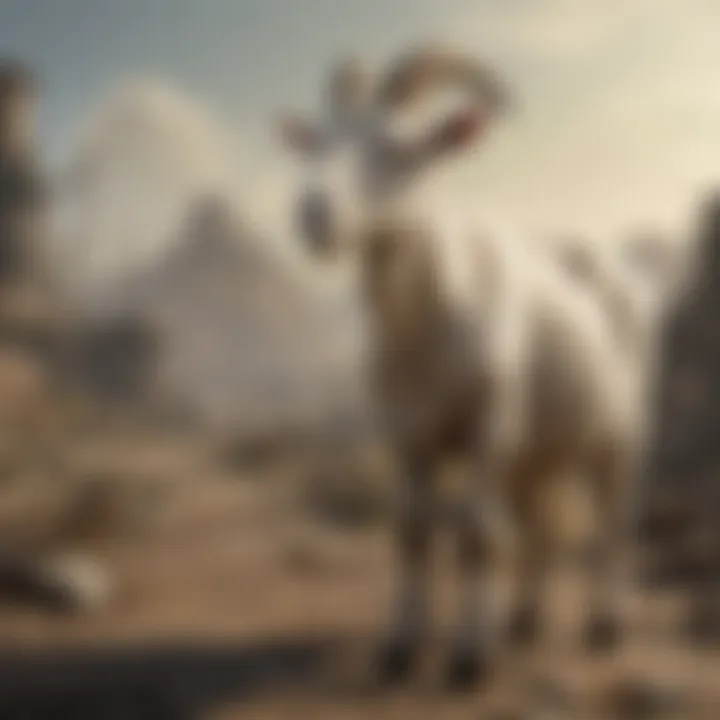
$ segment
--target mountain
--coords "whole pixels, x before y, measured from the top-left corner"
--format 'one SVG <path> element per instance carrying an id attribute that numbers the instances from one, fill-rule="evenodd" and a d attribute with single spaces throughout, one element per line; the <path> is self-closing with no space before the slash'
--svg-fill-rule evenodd
<path id="1" fill-rule="evenodd" d="M 170 392 L 193 405 L 209 420 L 236 425 L 261 425 L 267 423 L 308 421 L 317 413 L 350 401 L 355 386 L 351 379 L 357 367 L 352 346 L 352 329 L 343 326 L 337 307 L 328 307 L 263 240 L 244 228 L 227 201 L 220 196 L 199 197 L 188 214 L 187 221 L 171 251 L 158 262 L 138 275 L 124 289 L 126 311 L 150 319 L 165 337 L 162 379 Z"/>
<path id="2" fill-rule="evenodd" d="M 345 379 L 352 374 L 356 322 L 349 304 L 326 303 L 278 246 L 248 227 L 235 209 L 242 206 L 234 134 L 203 104 L 166 82 L 145 78 L 112 89 L 79 127 L 77 139 L 54 179 L 51 248 L 56 279 L 75 318 L 101 337 L 101 357 L 111 356 L 119 363 L 115 331 L 103 334 L 102 327 L 120 321 L 124 333 L 126 316 L 157 326 L 163 334 L 161 374 L 164 389 L 198 411 L 208 420 L 236 425 L 274 422 L 281 418 L 307 418 L 330 403 L 342 404 L 353 384 Z"/>

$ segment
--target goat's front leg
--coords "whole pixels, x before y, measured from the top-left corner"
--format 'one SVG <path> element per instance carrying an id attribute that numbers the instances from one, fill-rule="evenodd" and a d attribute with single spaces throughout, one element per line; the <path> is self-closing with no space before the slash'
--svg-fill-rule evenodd
<path id="1" fill-rule="evenodd" d="M 612 650 L 620 643 L 622 630 L 620 599 L 630 580 L 630 543 L 635 517 L 635 495 L 639 464 L 635 448 L 617 448 L 613 447 L 604 452 L 595 464 L 593 482 L 595 494 L 595 504 L 599 522 L 594 539 L 591 566 L 589 614 L 585 635 L 586 644 L 592 650 Z"/>
<path id="2" fill-rule="evenodd" d="M 394 682 L 402 680 L 412 671 L 427 635 L 428 625 L 428 585 L 433 506 L 433 465 L 425 455 L 407 453 L 402 456 L 403 478 L 403 495 L 397 531 L 397 556 L 399 561 L 397 570 L 398 586 L 394 600 L 393 616 L 390 638 L 382 652 L 381 663 L 381 674 L 384 680 Z"/>
<path id="3" fill-rule="evenodd" d="M 542 511 L 542 503 L 546 489 L 546 475 L 527 472 L 513 478 L 512 499 L 515 520 L 521 542 L 519 547 L 516 568 L 517 589 L 510 618 L 509 631 L 510 639 L 514 644 L 524 646 L 531 645 L 537 640 L 541 627 L 541 617 L 545 592 L 550 566 L 550 539 Z"/>
<path id="4" fill-rule="evenodd" d="M 449 668 L 449 681 L 452 686 L 460 689 L 474 685 L 488 678 L 497 648 L 499 625 L 493 608 L 497 560 L 512 551 L 516 543 L 508 505 L 508 475 L 518 442 L 519 423 L 515 405 L 508 402 L 501 413 L 496 413 L 496 421 L 479 429 L 464 498 L 459 510 L 458 539 L 458 555 L 460 579 L 460 614 L 458 631 Z"/>
<path id="5" fill-rule="evenodd" d="M 499 463 L 491 462 L 480 467 L 481 476 L 470 486 L 459 510 L 457 533 L 458 537 L 458 556 L 460 591 L 459 622 L 450 660 L 448 679 L 451 686 L 458 689 L 472 686 L 487 679 L 491 670 L 496 652 L 499 626 L 493 609 L 494 573 L 497 568 L 495 560 L 513 544 L 511 523 L 499 487 L 504 478 Z"/>

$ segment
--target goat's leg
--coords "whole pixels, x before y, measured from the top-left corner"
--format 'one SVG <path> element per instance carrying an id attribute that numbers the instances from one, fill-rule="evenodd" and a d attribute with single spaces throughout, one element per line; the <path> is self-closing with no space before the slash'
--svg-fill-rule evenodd
<path id="1" fill-rule="evenodd" d="M 475 477 L 461 506 L 458 521 L 458 559 L 460 578 L 460 618 L 449 667 L 449 681 L 452 687 L 460 689 L 472 686 L 486 679 L 490 671 L 497 644 L 498 624 L 493 611 L 493 595 L 496 565 L 495 561 L 502 552 L 509 550 L 513 541 L 512 530 L 501 489 L 504 479 L 501 469 L 505 465 L 497 458 L 498 462 L 482 463 L 481 478 Z"/>
<path id="2" fill-rule="evenodd" d="M 508 504 L 510 470 L 516 464 L 522 429 L 522 386 L 516 373 L 508 372 L 503 376 L 493 377 L 492 392 L 477 420 L 475 442 L 471 449 L 471 473 L 460 513 L 458 531 L 458 555 L 460 575 L 460 621 L 449 668 L 450 685 L 461 689 L 486 679 L 492 667 L 498 639 L 498 623 L 493 608 L 497 560 L 514 549 L 515 539 Z"/>
<path id="3" fill-rule="evenodd" d="M 601 651 L 613 649 L 621 640 L 621 617 L 620 598 L 629 580 L 631 526 L 634 516 L 634 496 L 637 467 L 634 453 L 624 448 L 615 448 L 605 451 L 595 466 L 592 477 L 597 520 L 592 551 L 590 555 L 589 612 L 585 634 L 585 642 L 590 649 Z"/>
<path id="4" fill-rule="evenodd" d="M 517 584 L 515 604 L 510 617 L 509 632 L 511 641 L 519 645 L 529 645 L 536 641 L 541 628 L 541 616 L 550 562 L 550 543 L 542 512 L 541 502 L 545 488 L 544 477 L 532 476 L 524 479 L 521 486 L 515 489 L 514 503 L 516 525 L 521 533 L 517 569 Z"/>
<path id="5" fill-rule="evenodd" d="M 428 590 L 433 501 L 433 466 L 426 457 L 410 455 L 403 458 L 403 478 L 404 494 L 397 531 L 397 555 L 399 562 L 396 575 L 398 582 L 394 604 L 391 634 L 381 658 L 381 675 L 388 683 L 403 680 L 412 671 L 422 645 L 426 639 L 428 627 Z"/>

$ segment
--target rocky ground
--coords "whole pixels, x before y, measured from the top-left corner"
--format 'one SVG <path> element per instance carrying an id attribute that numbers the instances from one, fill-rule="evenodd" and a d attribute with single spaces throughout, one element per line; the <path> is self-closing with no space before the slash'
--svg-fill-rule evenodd
<path id="1" fill-rule="evenodd" d="M 548 633 L 533 653 L 507 652 L 487 690 L 470 695 L 452 695 L 443 684 L 443 641 L 453 603 L 452 562 L 444 540 L 438 546 L 436 597 L 440 618 L 438 637 L 420 674 L 406 689 L 390 692 L 375 685 L 372 661 L 393 579 L 387 522 L 393 503 L 388 467 L 378 451 L 303 452 L 251 454 L 225 440 L 151 431 L 125 419 L 104 420 L 76 410 L 76 423 L 51 467 L 28 463 L 21 483 L 19 460 L 2 487 L 3 542 L 16 556 L 39 558 L 69 585 L 68 595 L 85 603 L 49 602 L 47 595 L 7 595 L 0 606 L 0 718 L 362 718 L 601 718 L 717 718 L 720 712 L 719 661 L 712 648 L 713 617 L 711 595 L 644 588 L 628 597 L 629 630 L 624 649 L 614 657 L 592 658 L 583 651 L 576 636 L 582 608 L 581 571 L 571 558 L 560 565 L 548 605 Z M 706 597 L 705 616 L 689 599 Z"/>
<path id="2" fill-rule="evenodd" d="M 579 644 L 583 571 L 576 553 L 569 553 L 558 567 L 548 607 L 548 631 L 536 651 L 504 653 L 488 688 L 468 695 L 452 695 L 443 684 L 444 642 L 453 605 L 452 557 L 444 539 L 438 549 L 435 592 L 439 614 L 438 635 L 418 677 L 404 689 L 388 692 L 374 682 L 373 658 L 382 630 L 393 578 L 389 521 L 394 504 L 391 470 L 377 444 L 342 431 L 325 447 L 296 434 L 230 439 L 167 426 L 130 412 L 120 412 L 53 381 L 33 353 L 0 342 L 0 718 L 111 718 L 487 718 L 491 720 L 713 719 L 720 717 L 720 599 L 716 432 L 713 369 L 717 363 L 707 325 L 716 293 L 706 288 L 694 301 L 698 310 L 680 322 L 681 343 L 671 332 L 665 380 L 661 402 L 660 450 L 652 467 L 640 549 L 642 572 L 627 599 L 628 630 L 622 651 L 609 657 L 590 657 Z M 584 505 L 576 498 L 561 506 L 560 523 L 571 540 L 583 525 Z M 687 373 L 710 383 L 703 391 L 682 380 Z M 682 347 L 701 365 L 685 372 Z M 692 317 L 707 320 L 692 333 Z"/>

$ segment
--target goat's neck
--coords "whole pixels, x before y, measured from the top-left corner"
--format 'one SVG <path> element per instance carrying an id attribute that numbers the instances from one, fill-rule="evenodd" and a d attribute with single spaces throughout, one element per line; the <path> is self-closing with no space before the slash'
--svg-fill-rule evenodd
<path id="1" fill-rule="evenodd" d="M 362 262 L 365 298 L 374 337 L 375 348 L 385 364 L 402 366 L 406 370 L 412 367 L 420 371 L 423 364 L 432 360 L 441 342 L 446 326 L 445 310 L 438 285 L 437 267 L 432 245 L 425 233 L 413 225 L 378 225 L 368 235 Z"/>

